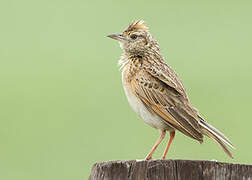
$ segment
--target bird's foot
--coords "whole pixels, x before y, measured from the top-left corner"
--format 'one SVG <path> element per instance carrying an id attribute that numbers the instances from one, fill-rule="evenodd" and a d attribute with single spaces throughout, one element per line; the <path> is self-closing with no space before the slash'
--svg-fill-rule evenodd
<path id="1" fill-rule="evenodd" d="M 151 160 L 152 158 L 153 157 L 149 155 L 144 159 L 147 160 Z"/>

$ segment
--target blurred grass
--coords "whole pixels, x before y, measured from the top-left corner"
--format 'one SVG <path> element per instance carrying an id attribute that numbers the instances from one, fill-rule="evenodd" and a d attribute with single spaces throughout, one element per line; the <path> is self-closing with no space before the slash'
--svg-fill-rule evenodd
<path id="1" fill-rule="evenodd" d="M 215 143 L 207 138 L 202 145 L 178 133 L 174 142 L 168 154 L 168 158 L 185 159 L 216 159 L 220 161 L 252 164 L 250 136 L 252 123 L 250 113 L 252 96 L 251 91 L 252 68 L 251 53 L 252 42 L 251 1 L 158 1 L 83 1 L 77 0 L 69 1 L 49 0 L 39 1 L 25 0 L 21 1 L 13 0 L 1 0 L 0 5 L 0 80 L 1 84 L 0 103 L 0 179 L 8 180 L 25 179 L 87 179 L 92 165 L 95 161 L 101 161 L 123 159 L 139 159 L 144 158 L 158 136 L 158 132 L 145 124 L 136 116 L 127 103 L 121 84 L 121 75 L 116 64 L 122 52 L 116 42 L 105 37 L 110 33 L 120 32 L 134 19 L 145 19 L 152 33 L 158 40 L 166 60 L 177 72 L 183 80 L 191 100 L 205 118 L 229 137 L 235 145 L 234 160 L 229 159 Z M 159 158 L 166 143 L 162 143 L 154 157 Z"/>

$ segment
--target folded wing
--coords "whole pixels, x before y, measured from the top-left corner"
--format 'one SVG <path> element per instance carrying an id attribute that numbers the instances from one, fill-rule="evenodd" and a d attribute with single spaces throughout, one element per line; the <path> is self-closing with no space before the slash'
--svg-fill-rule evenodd
<path id="1" fill-rule="evenodd" d="M 150 111 L 155 113 L 163 119 L 165 123 L 174 128 L 180 131 L 186 135 L 201 142 L 203 141 L 203 137 L 198 120 L 196 118 L 197 116 L 194 111 L 186 102 L 187 102 L 184 96 L 179 92 L 175 89 L 152 75 L 148 72 L 144 71 L 139 71 L 131 82 L 132 88 L 135 89 L 136 94 Z"/>

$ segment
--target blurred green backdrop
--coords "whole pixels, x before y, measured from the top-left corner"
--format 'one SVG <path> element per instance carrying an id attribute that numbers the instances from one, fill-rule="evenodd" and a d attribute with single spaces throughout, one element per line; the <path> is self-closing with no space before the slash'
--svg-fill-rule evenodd
<path id="1" fill-rule="evenodd" d="M 143 123 L 130 108 L 124 94 L 121 84 L 121 75 L 116 64 L 122 52 L 117 42 L 106 37 L 107 34 L 121 32 L 132 20 L 145 19 L 153 35 L 157 38 L 167 62 L 175 69 L 182 79 L 192 102 L 206 119 L 229 137 L 237 148 L 233 151 L 235 159 L 231 161 L 212 139 L 205 138 L 205 143 L 201 145 L 178 132 L 167 158 L 178 159 L 216 159 L 220 161 L 236 163 L 252 163 L 251 146 L 251 126 L 252 56 L 251 52 L 252 44 L 251 1 L 148 1 L 94 1 L 76 0 L 69 1 L 55 0 L 0 0 L 0 81 L 1 85 L 0 96 L 0 179 L 7 180 L 23 179 L 28 180 L 65 180 L 72 179 L 79 180 L 88 178 L 92 164 L 98 161 L 133 159 L 140 159 L 144 158 L 160 133 Z M 159 159 L 168 139 L 167 137 L 165 142 L 159 147 L 154 157 Z"/>

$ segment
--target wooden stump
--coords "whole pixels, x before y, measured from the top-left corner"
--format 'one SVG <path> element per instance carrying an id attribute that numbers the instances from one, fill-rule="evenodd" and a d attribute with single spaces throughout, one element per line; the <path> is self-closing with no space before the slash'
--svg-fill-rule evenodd
<path id="1" fill-rule="evenodd" d="M 102 162 L 94 164 L 90 175 L 89 180 L 252 180 L 252 165 L 233 164 L 216 162 L 212 161 L 203 161 L 181 160 L 162 160 L 140 161 L 132 160 L 130 161 L 116 161 Z"/>

